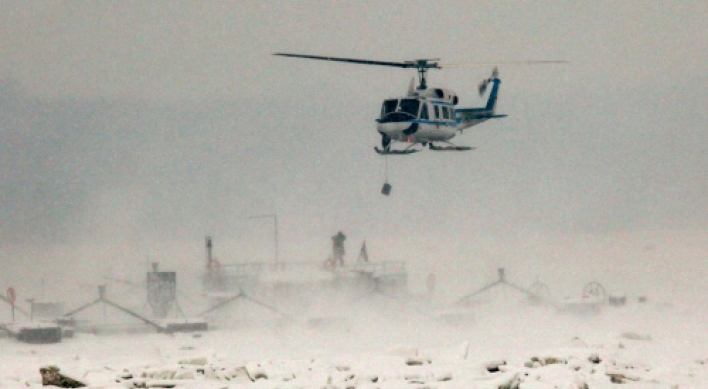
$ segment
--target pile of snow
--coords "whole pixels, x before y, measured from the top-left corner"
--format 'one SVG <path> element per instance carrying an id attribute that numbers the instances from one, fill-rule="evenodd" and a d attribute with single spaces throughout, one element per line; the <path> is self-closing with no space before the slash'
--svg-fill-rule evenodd
<path id="1" fill-rule="evenodd" d="M 42 388 L 38 368 L 54 364 L 65 375 L 85 383 L 91 388 L 244 388 L 387 389 L 391 388 L 428 389 L 462 388 L 469 389 L 591 389 L 616 387 L 652 389 L 667 388 L 708 388 L 708 338 L 702 315 L 688 311 L 672 311 L 659 316 L 654 308 L 607 310 L 592 316 L 558 314 L 552 309 L 520 309 L 503 312 L 478 310 L 474 324 L 449 326 L 439 322 L 426 322 L 423 316 L 400 316 L 396 325 L 367 317 L 344 328 L 316 328 L 297 324 L 212 331 L 196 334 L 148 334 L 99 336 L 84 334 L 55 345 L 29 345 L 9 339 L 0 339 L 0 388 Z"/>
<path id="2" fill-rule="evenodd" d="M 641 388 L 669 388 L 668 384 L 682 383 L 681 388 L 690 388 L 690 382 L 708 384 L 708 357 L 681 365 L 676 369 L 658 368 L 649 363 L 633 360 L 622 351 L 629 349 L 628 345 L 609 347 L 604 344 L 591 347 L 576 342 L 579 347 L 561 349 L 520 359 L 513 356 L 508 360 L 480 360 L 469 354 L 467 343 L 442 353 L 440 351 L 427 353 L 414 346 L 399 346 L 377 355 L 355 358 L 264 359 L 259 361 L 237 362 L 212 351 L 188 346 L 166 352 L 158 351 L 161 363 L 128 363 L 131 357 L 127 354 L 122 364 L 96 365 L 76 355 L 74 362 L 85 362 L 72 365 L 71 360 L 65 361 L 67 376 L 80 380 L 90 387 L 99 388 L 320 388 L 332 389 L 405 388 L 545 389 L 550 388 L 580 389 L 597 388 L 609 388 L 618 383 L 642 384 Z M 17 374 L 4 373 L 0 386 L 10 388 L 42 387 L 37 373 L 28 375 L 23 370 Z M 224 333 L 224 337 L 239 335 Z M 628 339 L 621 333 L 617 338 Z"/>

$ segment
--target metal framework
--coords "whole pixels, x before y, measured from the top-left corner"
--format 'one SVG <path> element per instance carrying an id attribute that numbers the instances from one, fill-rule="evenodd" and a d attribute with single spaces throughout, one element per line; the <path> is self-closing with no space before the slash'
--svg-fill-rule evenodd
<path id="1" fill-rule="evenodd" d="M 246 294 L 243 289 L 239 289 L 239 293 L 216 305 L 196 315 L 200 317 L 206 314 L 220 309 L 233 302 L 237 300 L 244 299 L 249 301 L 255 304 L 285 317 L 287 315 L 281 312 L 275 308 L 251 297 Z"/>
<path id="2" fill-rule="evenodd" d="M 551 302 L 545 297 L 531 291 L 531 290 L 520 287 L 514 284 L 507 281 L 505 277 L 505 268 L 499 268 L 498 271 L 499 279 L 483 287 L 482 288 L 459 299 L 459 302 L 463 303 L 466 302 L 471 298 L 497 286 L 501 285 L 505 285 L 517 291 L 526 295 L 530 298 L 535 301 L 543 301 L 549 303 Z"/>
<path id="3" fill-rule="evenodd" d="M 140 315 L 107 299 L 105 295 L 106 288 L 105 285 L 98 285 L 99 298 L 93 301 L 67 313 L 63 316 L 71 317 L 84 310 L 97 304 L 102 303 L 136 318 L 157 329 L 158 332 L 165 333 L 171 332 L 167 328 Z"/>

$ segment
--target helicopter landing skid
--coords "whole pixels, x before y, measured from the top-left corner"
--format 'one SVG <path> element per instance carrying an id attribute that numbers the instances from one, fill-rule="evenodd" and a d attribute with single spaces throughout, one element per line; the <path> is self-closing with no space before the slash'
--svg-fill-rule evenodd
<path id="1" fill-rule="evenodd" d="M 431 143 L 429 145 L 430 150 L 437 151 L 466 151 L 473 150 L 476 148 L 465 146 L 457 146 L 453 145 L 445 146 L 437 146 Z"/>
<path id="2" fill-rule="evenodd" d="M 379 147 L 374 147 L 375 151 L 379 154 L 384 155 L 402 155 L 415 153 L 420 151 L 421 150 L 411 149 L 400 150 L 382 149 L 384 150 L 377 148 Z"/>

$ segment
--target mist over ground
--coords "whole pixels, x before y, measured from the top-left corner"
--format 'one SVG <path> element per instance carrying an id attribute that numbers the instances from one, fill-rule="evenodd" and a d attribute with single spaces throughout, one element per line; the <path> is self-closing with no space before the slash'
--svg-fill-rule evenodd
<path id="1" fill-rule="evenodd" d="M 441 297 L 452 300 L 496 279 L 496 268 L 506 266 L 508 277 L 524 287 L 541 279 L 559 299 L 577 293 L 585 283 L 596 279 L 612 290 L 636 294 L 700 296 L 708 270 L 708 132 L 706 3 L 698 1 L 652 5 L 636 2 L 536 6 L 511 2 L 430 4 L 423 2 L 369 2 L 323 7 L 322 3 L 252 2 L 202 4 L 40 3 L 1 3 L 0 94 L 0 287 L 15 286 L 23 299 L 44 295 L 82 301 L 106 276 L 142 280 L 149 261 L 185 276 L 200 273 L 204 263 L 204 235 L 214 236 L 216 257 L 224 263 L 274 261 L 273 220 L 248 218 L 264 214 L 278 214 L 279 256 L 283 261 L 323 261 L 330 253 L 330 237 L 341 229 L 347 236 L 347 259 L 353 260 L 365 239 L 372 261 L 399 260 L 407 263 L 412 293 L 422 292 L 427 274 L 436 273 Z M 455 139 L 458 144 L 476 146 L 477 150 L 458 154 L 423 152 L 412 156 L 388 157 L 391 197 L 381 196 L 385 160 L 371 149 L 380 142 L 374 123 L 382 99 L 404 93 L 413 73 L 401 70 L 271 57 L 275 51 L 396 61 L 440 57 L 449 63 L 547 59 L 569 60 L 570 64 L 539 67 L 502 67 L 498 111 L 510 117 L 476 126 Z M 465 106 L 481 106 L 485 100 L 476 96 L 476 84 L 490 74 L 491 68 L 430 71 L 429 83 L 456 90 Z"/>

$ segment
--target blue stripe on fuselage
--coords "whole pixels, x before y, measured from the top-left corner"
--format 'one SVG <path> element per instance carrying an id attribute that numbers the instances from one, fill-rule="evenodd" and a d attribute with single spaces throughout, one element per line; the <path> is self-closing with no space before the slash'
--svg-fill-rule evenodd
<path id="1" fill-rule="evenodd" d="M 438 122 L 430 120 L 412 119 L 399 122 L 400 123 L 414 123 L 425 124 L 434 125 L 438 124 L 443 125 L 453 126 L 461 122 L 461 118 L 457 118 L 454 120 L 442 120 Z"/>
<path id="2" fill-rule="evenodd" d="M 451 103 L 436 101 L 429 101 L 431 104 L 436 105 L 447 106 L 452 107 L 455 106 Z"/>

